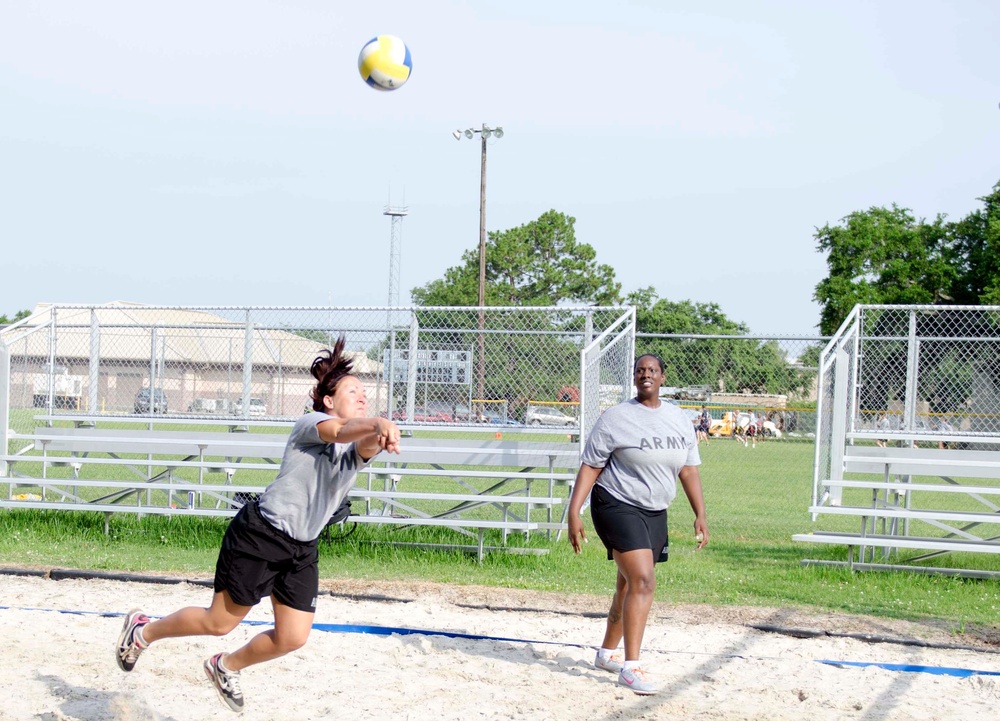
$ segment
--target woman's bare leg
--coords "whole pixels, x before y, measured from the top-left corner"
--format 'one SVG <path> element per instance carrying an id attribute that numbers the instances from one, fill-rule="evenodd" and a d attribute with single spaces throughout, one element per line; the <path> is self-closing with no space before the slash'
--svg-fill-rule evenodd
<path id="1" fill-rule="evenodd" d="M 141 631 L 143 639 L 147 644 L 161 639 L 203 635 L 216 636 L 226 635 L 236 627 L 250 611 L 251 607 L 235 604 L 226 590 L 214 594 L 210 608 L 190 607 L 183 608 L 161 619 L 150 622 L 142 627 Z"/>
<path id="2" fill-rule="evenodd" d="M 281 603 L 272 596 L 272 604 L 274 611 L 274 628 L 256 635 L 244 646 L 225 656 L 224 663 L 227 669 L 235 672 L 252 665 L 276 658 L 301 648 L 306 642 L 310 633 L 315 613 L 297 610 Z"/>
<path id="3" fill-rule="evenodd" d="M 624 580 L 624 588 L 617 584 L 616 597 L 622 594 L 621 609 L 621 625 L 625 651 L 625 660 L 630 661 L 639 659 L 640 650 L 648 615 L 652 605 L 656 583 L 654 562 L 651 549 L 638 549 L 632 551 L 622 552 L 614 551 L 613 555 L 619 570 L 619 579 Z"/>
<path id="4" fill-rule="evenodd" d="M 625 578 L 619 569 L 616 579 L 616 588 L 607 617 L 606 630 L 602 647 L 608 649 L 616 649 L 623 638 L 622 607 L 625 594 L 626 582 Z"/>

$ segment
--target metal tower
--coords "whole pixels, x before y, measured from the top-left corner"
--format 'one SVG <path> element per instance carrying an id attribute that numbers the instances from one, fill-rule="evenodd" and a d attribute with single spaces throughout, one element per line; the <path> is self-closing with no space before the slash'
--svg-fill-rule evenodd
<path id="1" fill-rule="evenodd" d="M 399 303 L 400 249 L 402 219 L 408 214 L 408 208 L 404 206 L 400 207 L 394 207 L 387 205 L 384 210 L 383 215 L 391 217 L 389 283 L 388 296 L 388 306 L 397 307 Z"/>

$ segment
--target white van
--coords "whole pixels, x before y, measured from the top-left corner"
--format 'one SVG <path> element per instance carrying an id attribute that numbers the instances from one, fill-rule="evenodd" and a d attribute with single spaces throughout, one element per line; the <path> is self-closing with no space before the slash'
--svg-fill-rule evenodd
<path id="1" fill-rule="evenodd" d="M 263 399 L 257 398 L 250 398 L 248 411 L 247 415 L 254 417 L 258 417 L 267 415 L 267 409 L 266 404 Z M 235 404 L 234 409 L 234 413 L 237 415 L 242 415 L 243 411 L 242 402 L 238 400 Z"/>

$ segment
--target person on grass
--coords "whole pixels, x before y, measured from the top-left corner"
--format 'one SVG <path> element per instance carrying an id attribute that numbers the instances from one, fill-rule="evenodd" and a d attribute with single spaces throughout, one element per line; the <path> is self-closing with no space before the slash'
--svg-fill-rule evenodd
<path id="1" fill-rule="evenodd" d="M 116 660 L 122 671 L 132 672 L 139 657 L 150 645 L 163 639 L 203 635 L 224 636 L 234 629 L 263 597 L 270 596 L 274 618 L 274 627 L 253 637 L 242 647 L 229 653 L 219 653 L 204 662 L 204 671 L 225 704 L 238 713 L 245 705 L 239 677 L 241 669 L 293 652 L 305 644 L 312 628 L 319 586 L 317 540 L 331 516 L 345 498 L 358 472 L 380 451 L 399 453 L 400 430 L 386 418 L 368 418 L 365 390 L 344 352 L 345 338 L 339 338 L 332 351 L 323 351 L 312 362 L 311 373 L 317 382 L 310 394 L 313 410 L 297 420 L 289 436 L 277 477 L 256 500 L 244 505 L 230 523 L 223 538 L 215 572 L 214 591 L 210 607 L 186 607 L 156 621 L 136 609 L 127 614 L 116 647 Z"/>
<path id="2" fill-rule="evenodd" d="M 696 437 L 699 444 L 703 441 L 708 445 L 709 443 L 709 432 L 711 425 L 711 416 L 705 405 L 702 405 L 700 411 L 697 421 L 696 430 Z"/>
<path id="3" fill-rule="evenodd" d="M 695 514 L 694 527 L 698 550 L 704 547 L 709 539 L 704 500 L 699 471 L 700 457 L 692 424 L 678 407 L 660 401 L 658 390 L 664 380 L 664 363 L 659 357 L 649 354 L 638 357 L 633 369 L 637 397 L 607 409 L 596 422 L 586 442 L 568 509 L 568 536 L 574 552 L 579 554 L 586 539 L 580 512 L 589 495 L 593 526 L 617 568 L 615 591 L 606 622 L 604 638 L 594 662 L 595 667 L 618 674 L 618 684 L 642 695 L 654 694 L 659 689 L 640 664 L 640 649 L 655 590 L 655 564 L 667 559 L 667 509 L 676 496 L 678 478 Z M 624 638 L 624 657 L 616 650 Z"/>

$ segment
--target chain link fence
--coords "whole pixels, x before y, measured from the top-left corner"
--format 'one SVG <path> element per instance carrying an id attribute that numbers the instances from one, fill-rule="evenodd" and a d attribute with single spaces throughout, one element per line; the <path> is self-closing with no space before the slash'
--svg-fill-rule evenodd
<path id="1" fill-rule="evenodd" d="M 366 389 L 372 414 L 388 415 L 415 433 L 447 433 L 451 437 L 477 439 L 537 432 L 535 439 L 576 447 L 603 409 L 632 395 L 632 365 L 637 354 L 652 352 L 667 364 L 663 398 L 682 407 L 695 424 L 704 409 L 711 418 L 701 469 L 715 538 L 790 545 L 791 535 L 807 527 L 816 420 L 816 365 L 826 339 L 807 335 L 778 337 L 636 334 L 634 308 L 538 308 L 292 308 L 160 307 L 119 304 L 105 306 L 50 306 L 5 329 L 0 336 L 0 392 L 7 395 L 0 408 L 9 429 L 25 434 L 52 416 L 81 415 L 112 428 L 117 421 L 218 421 L 223 427 L 235 420 L 290 422 L 309 405 L 311 361 L 342 334 Z M 677 503 L 670 524 L 685 523 L 686 503 Z"/>
<path id="2" fill-rule="evenodd" d="M 821 551 L 815 563 L 823 565 L 853 564 L 855 568 L 915 568 L 979 577 L 997 574 L 998 561 L 971 555 L 996 554 L 995 521 L 996 452 L 1000 444 L 1000 306 L 856 306 L 819 358 L 818 421 L 811 505 L 815 514 L 812 530 L 796 539 L 850 547 L 846 563 L 836 550 Z M 950 568 L 940 568 L 946 554 Z"/>
<path id="3" fill-rule="evenodd" d="M 9 409 L 31 409 L 38 413 L 78 413 L 104 417 L 122 416 L 293 419 L 311 404 L 307 396 L 314 382 L 309 369 L 317 353 L 345 335 L 355 371 L 366 385 L 370 412 L 410 424 L 520 425 L 579 428 L 580 350 L 631 309 L 612 308 L 191 308 L 118 305 L 108 306 L 54 306 L 6 329 L 3 336 L 9 366 L 6 374 Z"/>
<path id="4" fill-rule="evenodd" d="M 806 552 L 791 541 L 792 536 L 808 528 L 816 427 L 817 360 L 827 338 L 804 335 L 779 337 L 637 333 L 635 354 L 654 353 L 663 359 L 665 366 L 664 396 L 683 410 L 697 427 L 706 416 L 699 444 L 702 460 L 701 473 L 714 553 L 730 559 L 734 567 L 749 564 L 798 563 Z M 693 517 L 684 497 L 679 497 L 669 511 L 671 543 L 689 536 Z"/>
<path id="5" fill-rule="evenodd" d="M 993 306 L 858 306 L 844 323 L 834 343 L 827 348 L 818 362 L 822 369 L 819 393 L 819 433 L 814 480 L 814 504 L 820 493 L 823 479 L 835 477 L 846 441 L 884 444 L 888 441 L 942 448 L 997 449 L 996 439 L 1000 434 L 1000 308 Z"/>
<path id="6" fill-rule="evenodd" d="M 636 337 L 636 355 L 653 352 L 665 362 L 665 385 L 660 393 L 687 411 L 694 423 L 705 409 L 710 417 L 708 435 L 712 438 L 734 438 L 741 442 L 752 435 L 789 441 L 813 441 L 816 429 L 817 359 L 827 339 L 816 336 L 781 336 L 661 334 L 638 333 Z"/>
<path id="7" fill-rule="evenodd" d="M 1000 436 L 1000 393 L 997 382 L 1000 377 L 1000 307 L 861 306 L 859 312 L 856 410 L 851 416 L 851 431 L 900 430 L 915 433 L 927 432 L 943 435 Z"/>

